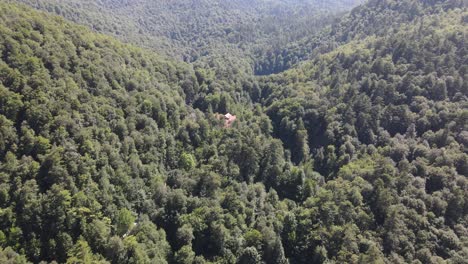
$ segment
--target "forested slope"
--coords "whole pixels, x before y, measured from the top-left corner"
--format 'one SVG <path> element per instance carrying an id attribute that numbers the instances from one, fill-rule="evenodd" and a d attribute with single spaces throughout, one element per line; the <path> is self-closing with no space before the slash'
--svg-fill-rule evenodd
<path id="1" fill-rule="evenodd" d="M 256 60 L 253 56 L 255 50 L 283 47 L 290 42 L 318 31 L 324 26 L 330 23 L 332 16 L 348 10 L 364 1 L 360 0 L 335 0 L 331 1 L 315 0 L 217 0 L 213 1 L 203 0 L 190 1 L 172 0 L 139 0 L 133 1 L 111 0 L 100 1 L 84 0 L 65 1 L 57 0 L 9 0 L 13 2 L 22 2 L 35 8 L 57 14 L 75 22 L 85 25 L 99 32 L 113 35 L 122 40 L 150 48 L 161 53 L 191 61 L 208 56 L 213 56 L 235 52 L 235 58 L 249 61 Z"/>
<path id="2" fill-rule="evenodd" d="M 280 72 L 286 70 L 302 61 L 313 58 L 318 54 L 330 51 L 341 45 L 345 44 L 350 41 L 365 38 L 372 35 L 383 36 L 394 31 L 399 29 L 400 26 L 418 19 L 425 15 L 439 12 L 454 7 L 466 7 L 466 1 L 461 0 L 445 1 L 423 1 L 403 0 L 399 1 L 387 0 L 381 1 L 367 1 L 368 3 L 359 6 L 355 8 L 347 14 L 324 27 L 321 31 L 303 36 L 299 36 L 282 46 L 267 47 L 255 50 L 255 72 L 259 75 L 266 75 Z"/>
<path id="3" fill-rule="evenodd" d="M 141 263 L 464 263 L 468 256 L 468 156 L 466 147 L 468 143 L 466 24 L 468 12 L 461 1 L 385 1 L 371 0 L 317 37 L 323 39 L 303 51 L 310 59 L 285 72 L 256 78 L 244 61 L 227 56 L 225 60 L 204 60 L 195 64 L 170 61 L 145 50 L 120 42 L 64 20 L 23 6 L 0 3 L 0 262 Z M 238 115 L 231 128 L 225 128 L 217 113 Z M 127 5 L 127 1 L 111 1 L 118 8 Z"/>
<path id="4" fill-rule="evenodd" d="M 367 244 L 367 248 L 373 252 L 372 260 L 384 255 L 389 263 L 407 263 L 417 259 L 423 263 L 434 263 L 449 259 L 454 263 L 463 263 L 467 253 L 468 177 L 467 134 L 467 78 L 466 21 L 468 13 L 461 2 L 431 1 L 371 1 L 368 5 L 355 9 L 351 15 L 358 18 L 337 36 L 352 36 L 349 41 L 289 71 L 265 78 L 262 87 L 263 103 L 274 127 L 274 135 L 282 140 L 286 146 L 292 146 L 292 161 L 305 162 L 307 150 L 302 144 L 297 145 L 298 137 L 307 141 L 312 154 L 315 170 L 324 176 L 326 183 L 317 196 L 306 200 L 303 207 L 295 210 L 295 239 L 286 241 L 288 256 L 298 262 L 323 254 L 320 262 L 331 256 L 336 256 L 344 262 L 354 259 L 350 252 L 362 250 L 362 245 L 370 241 L 379 242 Z M 408 4 L 419 8 L 420 12 L 408 20 Z M 374 20 L 377 13 L 385 23 L 386 33 L 379 31 L 379 23 Z"/>
<path id="5" fill-rule="evenodd" d="M 189 65 L 169 62 L 141 49 L 121 44 L 110 38 L 96 34 L 58 18 L 20 6 L 0 4 L 1 63 L 0 74 L 0 132 L 0 185 L 0 245 L 3 249 L 1 259 L 20 258 L 14 252 L 31 261 L 85 262 L 140 263 L 185 263 L 211 261 L 235 262 L 239 259 L 252 257 L 272 261 L 286 261 L 278 230 L 279 217 L 288 211 L 289 202 L 281 201 L 275 191 L 267 191 L 262 182 L 267 182 L 271 171 L 279 169 L 292 175 L 281 183 L 296 189 L 295 179 L 305 186 L 300 169 L 294 166 L 285 158 L 281 142 L 270 137 L 271 124 L 261 108 L 237 107 L 228 94 L 212 93 L 209 108 L 224 113 L 234 110 L 239 117 L 233 128 L 225 129 L 211 110 L 203 113 L 186 104 L 190 96 L 212 86 L 209 74 L 193 70 Z M 312 191 L 308 186 L 304 194 Z"/>

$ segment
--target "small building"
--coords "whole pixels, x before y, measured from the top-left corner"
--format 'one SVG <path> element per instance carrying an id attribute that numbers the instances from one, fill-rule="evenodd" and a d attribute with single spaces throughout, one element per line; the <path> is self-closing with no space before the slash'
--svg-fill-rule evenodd
<path id="1" fill-rule="evenodd" d="M 227 128 L 232 126 L 232 125 L 237 118 L 236 116 L 229 113 L 225 114 L 215 114 L 215 117 L 220 120 L 224 120 L 224 122 L 223 127 Z"/>
<path id="2" fill-rule="evenodd" d="M 228 113 L 224 115 L 225 122 L 224 123 L 224 127 L 231 127 L 233 123 L 236 119 L 237 118 L 236 116 L 229 113 Z"/>

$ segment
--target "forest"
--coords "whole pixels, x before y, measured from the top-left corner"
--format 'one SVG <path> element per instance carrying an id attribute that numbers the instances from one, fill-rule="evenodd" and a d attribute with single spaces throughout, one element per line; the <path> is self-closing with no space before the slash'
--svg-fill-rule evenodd
<path id="1" fill-rule="evenodd" d="M 25 3 L 35 8 L 63 16 L 67 19 L 87 26 L 95 31 L 112 35 L 120 40 L 153 50 L 160 54 L 194 63 L 226 64 L 226 59 L 236 61 L 241 59 L 242 65 L 228 65 L 234 68 L 251 68 L 252 64 L 256 65 L 254 69 L 256 74 L 277 73 L 289 68 L 303 58 L 311 48 L 286 55 L 279 47 L 285 48 L 288 44 L 319 32 L 344 12 L 364 1 L 362 0 L 209 0 L 159 0 L 155 1 L 145 0 L 103 0 L 99 1 L 89 0 L 5 0 L 5 1 Z M 286 49 L 293 50 L 292 46 Z"/>
<path id="2" fill-rule="evenodd" d="M 147 263 L 208 264 L 405 263 L 464 264 L 468 258 L 468 58 L 467 50 L 468 12 L 465 0 L 332 0 L 252 0 L 215 1 L 87 0 L 6 0 L 0 2 L 0 263 Z M 229 112 L 235 119 L 224 120 Z"/>

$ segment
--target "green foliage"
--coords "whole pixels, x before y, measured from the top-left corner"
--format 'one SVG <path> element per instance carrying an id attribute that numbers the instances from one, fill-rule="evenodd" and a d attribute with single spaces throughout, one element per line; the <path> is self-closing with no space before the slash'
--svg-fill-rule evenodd
<path id="1" fill-rule="evenodd" d="M 1 263 L 10 264 L 22 264 L 31 263 L 27 261 L 26 257 L 21 255 L 17 253 L 9 247 L 8 247 L 4 249 L 2 248 L 0 248 L 0 261 Z"/>
<path id="2" fill-rule="evenodd" d="M 312 32 L 324 26 L 310 23 L 320 18 L 310 11 L 319 1 L 199 1 L 198 5 L 179 1 L 22 1 L 129 41 L 197 61 L 190 64 L 161 58 L 152 51 L 128 45 L 56 17 L 14 4 L 0 3 L 0 263 L 52 262 L 67 263 L 369 263 L 463 263 L 467 255 L 467 116 L 466 54 L 465 39 L 467 10 L 462 1 L 369 1 L 318 33 Z M 331 5 L 316 10 L 345 9 L 357 1 L 332 1 Z M 238 120 L 230 127 L 223 127 L 222 114 L 234 113 Z M 292 69 L 270 76 L 254 76 L 282 71 L 295 65 Z"/>
<path id="3" fill-rule="evenodd" d="M 247 247 L 249 248 L 245 248 L 241 255 L 239 257 L 236 263 L 239 264 L 252 264 L 261 263 L 261 257 L 258 253 L 256 249 L 253 247 Z"/>
<path id="4" fill-rule="evenodd" d="M 117 234 L 121 235 L 121 236 L 127 233 L 134 224 L 136 219 L 132 214 L 132 212 L 125 208 L 120 210 L 119 210 L 118 214 L 116 218 L 116 228 Z"/>
<path id="5" fill-rule="evenodd" d="M 189 171 L 193 169 L 196 165 L 196 161 L 194 156 L 188 153 L 182 153 L 180 157 L 179 163 L 179 167 L 187 171 Z"/>
<path id="6" fill-rule="evenodd" d="M 108 262 L 101 260 L 100 257 L 93 255 L 89 246 L 86 241 L 80 240 L 78 240 L 74 247 L 69 251 L 68 256 L 69 256 L 66 262 L 68 264 L 78 264 L 91 263 L 95 264 L 102 263 L 108 263 Z"/>
<path id="7" fill-rule="evenodd" d="M 217 57 L 216 63 L 224 63 L 223 58 L 227 56 L 230 60 L 258 60 L 265 68 L 270 67 L 277 72 L 293 65 L 286 63 L 282 68 L 279 63 L 271 62 L 271 67 L 263 56 L 277 47 L 285 46 L 292 39 L 307 35 L 324 27 L 337 14 L 350 9 L 363 1 L 359 0 L 335 0 L 325 3 L 321 0 L 295 1 L 270 0 L 266 2 L 262 0 L 233 0 L 229 1 L 221 0 L 210 1 L 204 0 L 192 3 L 181 0 L 170 0 L 125 2 L 113 0 L 97 2 L 82 0 L 72 2 L 49 0 L 14 0 L 26 4 L 38 9 L 57 14 L 77 23 L 82 24 L 100 32 L 114 36 L 122 40 L 150 48 L 160 53 L 188 61 L 204 60 L 212 56 Z M 139 20 L 143 17 L 152 19 L 145 19 L 144 24 Z"/>
<path id="8" fill-rule="evenodd" d="M 183 246 L 180 250 L 175 253 L 174 259 L 175 263 L 182 264 L 190 264 L 194 262 L 195 254 L 192 250 L 191 247 L 186 245 L 187 246 Z"/>
<path id="9" fill-rule="evenodd" d="M 259 230 L 254 229 L 253 230 L 249 230 L 249 231 L 245 233 L 244 238 L 246 242 L 246 245 L 250 247 L 260 247 L 263 239 L 263 237 Z"/>

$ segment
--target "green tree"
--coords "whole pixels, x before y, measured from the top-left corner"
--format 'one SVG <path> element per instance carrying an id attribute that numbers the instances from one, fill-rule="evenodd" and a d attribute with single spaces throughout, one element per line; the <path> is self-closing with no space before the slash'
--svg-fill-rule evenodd
<path id="1" fill-rule="evenodd" d="M 189 171 L 195 167 L 196 166 L 196 162 L 195 158 L 192 154 L 186 153 L 182 153 L 179 160 L 179 166 L 187 171 Z"/>
<path id="2" fill-rule="evenodd" d="M 256 264 L 261 263 L 261 257 L 255 248 L 256 247 L 248 247 L 244 249 L 237 260 L 236 264 Z"/>
<path id="3" fill-rule="evenodd" d="M 108 263 L 108 262 L 101 259 L 101 257 L 94 255 L 91 250 L 88 244 L 85 240 L 79 239 L 73 247 L 68 253 L 68 258 L 66 261 L 67 264 L 81 264 L 90 263 L 95 264 Z"/>
<path id="4" fill-rule="evenodd" d="M 133 226 L 135 222 L 135 217 L 131 211 L 125 208 L 122 209 L 121 208 L 117 214 L 115 221 L 117 235 L 118 233 L 121 237 L 122 236 L 128 232 Z"/>

